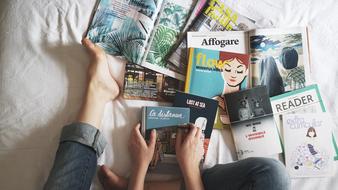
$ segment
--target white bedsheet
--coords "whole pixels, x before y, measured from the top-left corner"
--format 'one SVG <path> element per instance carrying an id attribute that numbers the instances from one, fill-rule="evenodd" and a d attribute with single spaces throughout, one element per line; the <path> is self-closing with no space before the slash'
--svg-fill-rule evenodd
<path id="1" fill-rule="evenodd" d="M 86 70 L 88 63 L 88 57 L 80 42 L 88 24 L 95 0 L 0 0 L 0 189 L 4 190 L 21 189 L 41 189 L 51 168 L 57 146 L 61 128 L 65 124 L 74 120 L 84 94 Z M 309 26 L 310 36 L 310 46 L 312 66 L 312 80 L 319 84 L 328 109 L 337 120 L 338 103 L 335 98 L 338 91 L 338 1 L 334 0 L 235 0 L 233 6 L 239 12 L 258 21 L 261 26 L 281 27 L 304 26 Z M 140 105 L 155 104 L 154 102 L 127 101 L 120 98 L 114 102 L 107 104 L 103 120 L 102 130 L 109 144 L 99 162 L 108 165 L 121 175 L 128 175 L 130 167 L 130 159 L 128 154 L 127 145 L 130 129 L 140 118 Z M 234 150 L 229 131 L 219 131 L 215 130 L 212 136 L 206 167 L 210 167 L 216 163 L 224 163 L 232 161 L 234 157 Z M 336 168 L 334 177 L 328 178 L 292 180 L 292 187 L 297 190 L 338 189 L 338 172 Z M 111 57 L 109 62 L 115 66 L 113 73 L 118 81 L 123 84 L 123 62 Z M 100 185 L 94 185 L 95 189 L 100 189 Z"/>

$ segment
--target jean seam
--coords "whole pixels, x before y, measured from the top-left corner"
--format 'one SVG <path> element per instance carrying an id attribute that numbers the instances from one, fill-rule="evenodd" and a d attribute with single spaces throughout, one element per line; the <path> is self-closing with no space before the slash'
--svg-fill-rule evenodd
<path id="1" fill-rule="evenodd" d="M 81 186 L 80 184 L 81 188 L 79 189 L 84 189 L 85 182 L 84 178 L 85 179 L 87 178 L 85 177 L 88 172 L 89 165 L 88 167 L 89 163 L 89 156 L 87 153 L 86 159 L 87 157 L 87 161 L 86 164 L 82 173 L 82 175 Z"/>

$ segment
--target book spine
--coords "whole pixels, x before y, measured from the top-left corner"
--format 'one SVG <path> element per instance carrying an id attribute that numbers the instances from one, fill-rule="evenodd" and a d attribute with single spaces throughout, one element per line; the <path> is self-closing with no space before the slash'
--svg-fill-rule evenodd
<path id="1" fill-rule="evenodd" d="M 187 71 L 185 86 L 185 91 L 183 92 L 188 93 L 190 92 L 191 74 L 192 76 L 192 67 L 193 63 L 192 62 L 194 54 L 194 48 L 189 48 L 188 66 Z"/>
<path id="2" fill-rule="evenodd" d="M 145 137 L 146 123 L 146 116 L 147 118 L 146 112 L 147 108 L 146 107 L 142 107 L 142 117 L 141 126 L 140 130 L 141 128 L 141 133 L 143 137 Z"/>

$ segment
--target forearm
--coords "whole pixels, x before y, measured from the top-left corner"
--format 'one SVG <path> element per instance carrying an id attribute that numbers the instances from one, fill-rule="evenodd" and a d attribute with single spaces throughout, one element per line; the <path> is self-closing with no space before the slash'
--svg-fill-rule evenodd
<path id="1" fill-rule="evenodd" d="M 106 101 L 103 97 L 100 97 L 100 93 L 97 89 L 96 91 L 92 84 L 88 84 L 87 91 L 79 113 L 77 119 L 77 121 L 90 124 L 91 125 L 97 128 L 99 128 L 101 122 L 104 109 L 104 108 Z"/>
<path id="2" fill-rule="evenodd" d="M 201 177 L 200 172 L 200 171 L 197 167 L 197 169 L 193 171 L 188 169 L 183 171 L 183 175 L 186 187 L 187 190 L 204 190 L 204 188 Z"/>
<path id="3" fill-rule="evenodd" d="M 147 170 L 147 166 L 137 166 L 139 167 L 134 168 L 130 178 L 128 186 L 128 190 L 143 190 L 144 188 L 144 183 L 145 177 Z"/>

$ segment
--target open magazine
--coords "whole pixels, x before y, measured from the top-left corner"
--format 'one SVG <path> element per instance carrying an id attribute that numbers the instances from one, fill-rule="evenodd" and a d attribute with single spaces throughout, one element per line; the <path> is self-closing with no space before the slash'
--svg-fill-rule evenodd
<path id="1" fill-rule="evenodd" d="M 286 92 L 305 87 L 306 85 L 310 83 L 310 67 L 307 30 L 305 27 L 296 27 L 298 28 L 277 29 L 258 29 L 245 32 L 236 31 L 236 32 L 231 31 L 225 32 L 188 32 L 188 48 L 202 48 L 211 50 L 228 51 L 239 53 L 245 53 L 250 54 L 250 70 L 249 77 L 250 86 L 255 87 L 253 86 L 263 85 L 267 86 L 268 92 L 270 97 L 282 94 Z"/>
<path id="2" fill-rule="evenodd" d="M 135 63 L 153 70 L 184 81 L 184 76 L 171 70 L 167 65 L 164 58 L 176 40 L 183 29 L 190 12 L 196 1 L 192 0 L 135 0 L 131 1 L 121 0 L 100 0 L 91 23 L 88 30 L 87 35 L 92 41 L 102 47 L 108 53 L 112 55 L 121 56 L 125 57 L 128 62 Z"/>
<path id="3" fill-rule="evenodd" d="M 256 28 L 254 21 L 243 16 L 238 13 L 227 5 L 225 1 L 219 0 L 211 0 L 206 3 L 200 1 L 199 4 L 204 6 L 198 16 L 192 14 L 191 17 L 195 18 L 192 25 L 189 27 L 188 31 L 196 31 L 207 32 L 211 31 L 248 30 Z M 172 49 L 171 53 L 167 55 L 169 63 L 176 67 L 181 73 L 185 73 L 187 68 L 187 42 L 186 38 L 182 38 Z"/>

